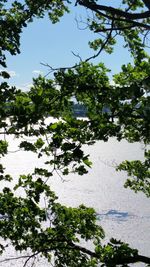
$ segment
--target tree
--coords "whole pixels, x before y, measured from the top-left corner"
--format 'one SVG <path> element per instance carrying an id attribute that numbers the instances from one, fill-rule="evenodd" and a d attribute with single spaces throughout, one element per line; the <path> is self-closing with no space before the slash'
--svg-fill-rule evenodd
<path id="1" fill-rule="evenodd" d="M 40 255 L 56 266 L 123 266 L 140 261 L 146 264 L 150 264 L 150 258 L 140 255 L 136 249 L 131 249 L 128 244 L 112 239 L 104 246 L 102 240 L 104 236 L 104 231 L 96 222 L 96 213 L 93 208 L 88 208 L 83 205 L 77 208 L 69 208 L 58 203 L 57 198 L 50 187 L 49 179 L 55 171 L 62 175 L 68 175 L 72 171 L 82 175 L 87 173 L 91 163 L 88 155 L 85 155 L 82 146 L 86 144 L 91 145 L 98 140 L 106 141 L 113 136 L 120 140 L 124 138 L 131 142 L 142 141 L 147 145 L 150 139 L 149 77 L 150 65 L 150 59 L 146 51 L 146 41 L 148 37 L 150 16 L 149 1 L 136 0 L 131 2 L 127 0 L 121 1 L 122 8 L 113 6 L 101 5 L 94 0 L 80 1 L 72 1 L 76 8 L 83 7 L 91 10 L 93 16 L 87 18 L 87 25 L 89 29 L 99 34 L 99 38 L 90 43 L 91 48 L 97 51 L 95 55 L 69 68 L 62 68 L 56 69 L 48 66 L 54 73 L 53 79 L 48 79 L 40 76 L 33 80 L 33 85 L 29 92 L 24 92 L 8 84 L 7 80 L 2 82 L 0 86 L 0 120 L 1 136 L 12 135 L 19 137 L 36 137 L 36 141 L 32 142 L 21 140 L 19 147 L 25 150 L 37 153 L 38 157 L 47 156 L 44 168 L 35 167 L 34 173 L 26 175 L 20 175 L 18 182 L 12 190 L 7 184 L 14 178 L 5 173 L 5 167 L 0 164 L 0 179 L 7 182 L 0 194 L 0 213 L 4 217 L 0 220 L 1 254 L 5 251 L 7 240 L 12 244 L 16 251 L 24 252 L 30 250 L 30 255 L 20 256 L 25 258 L 24 266 L 31 262 L 33 258 Z M 53 0 L 49 1 L 41 0 L 12 1 L 10 8 L 7 0 L 2 0 L 0 4 L 1 9 L 0 13 L 1 47 L 0 61 L 2 66 L 6 68 L 6 51 L 14 55 L 20 52 L 20 35 L 23 29 L 36 17 L 43 18 L 46 11 L 52 23 L 56 23 L 65 12 L 69 12 L 70 1 Z M 111 54 L 118 36 L 122 37 L 133 58 L 134 64 L 129 64 L 122 66 L 122 71 L 114 76 L 115 85 L 111 84 L 108 77 L 108 70 L 103 63 L 96 65 L 88 62 L 93 58 L 97 57 L 103 50 Z M 150 197 L 150 173 L 149 169 L 150 151 L 145 149 L 145 162 L 137 161 L 126 161 L 119 165 L 117 170 L 125 170 L 130 177 L 125 184 L 135 191 L 141 191 Z M 88 120 L 79 120 L 73 116 L 72 107 L 72 97 L 76 98 L 79 104 L 85 105 Z M 8 152 L 8 141 L 0 139 L 0 153 L 3 158 Z M 93 245 L 93 251 L 80 245 L 80 240 L 91 241 Z M 46 124 L 44 118 L 48 116 L 52 116 L 60 120 L 54 123 Z M 24 191 L 24 196 L 17 196 L 17 189 L 21 187 Z M 5 70 L 0 72 L 3 78 L 9 78 L 9 74 Z M 41 201 L 44 196 L 46 200 L 46 208 L 42 206 Z M 110 112 L 104 112 L 105 107 L 109 108 Z"/>

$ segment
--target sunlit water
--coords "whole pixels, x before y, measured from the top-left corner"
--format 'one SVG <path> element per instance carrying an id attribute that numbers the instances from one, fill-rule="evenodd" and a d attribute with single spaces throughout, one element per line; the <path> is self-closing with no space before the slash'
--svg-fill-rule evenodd
<path id="1" fill-rule="evenodd" d="M 150 234 L 150 212 L 149 199 L 145 197 L 143 193 L 138 193 L 136 194 L 129 189 L 125 189 L 123 185 L 127 175 L 123 172 L 116 172 L 115 166 L 125 159 L 131 160 L 136 159 L 143 159 L 144 148 L 143 144 L 136 143 L 130 144 L 125 141 L 118 142 L 112 138 L 107 143 L 99 142 L 92 146 L 85 146 L 86 153 L 91 155 L 91 159 L 93 163 L 93 167 L 89 171 L 88 175 L 80 176 L 73 174 L 65 177 L 65 181 L 62 180 L 57 174 L 49 181 L 53 190 L 54 190 L 59 197 L 59 201 L 69 206 L 77 206 L 82 203 L 88 206 L 95 208 L 98 215 L 98 220 L 105 230 L 107 239 L 113 237 L 129 243 L 133 248 L 138 248 L 140 253 L 145 255 L 150 256 L 149 248 Z M 21 151 L 15 153 L 9 153 L 3 160 L 4 165 L 7 167 L 7 171 L 17 178 L 19 174 L 28 173 L 32 172 L 38 160 L 35 154 Z M 16 149 L 17 140 L 9 137 L 11 143 L 9 150 L 12 152 Z M 8 264 L 8 262 L 2 266 L 13 266 L 17 264 L 12 262 Z M 41 159 L 38 167 L 43 165 L 42 159 Z M 9 256 L 13 256 L 13 252 L 9 250 Z"/>

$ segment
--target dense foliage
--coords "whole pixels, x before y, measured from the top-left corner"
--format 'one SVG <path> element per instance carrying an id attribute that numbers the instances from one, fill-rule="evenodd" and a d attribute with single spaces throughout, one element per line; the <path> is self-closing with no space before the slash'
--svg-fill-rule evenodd
<path id="1" fill-rule="evenodd" d="M 150 197 L 150 153 L 148 146 L 150 139 L 150 98 L 149 94 L 150 88 L 149 76 L 150 70 L 150 58 L 146 51 L 145 41 L 148 36 L 150 25 L 150 5 L 148 0 L 120 1 L 115 5 L 111 0 L 109 6 L 99 4 L 100 1 L 86 0 L 69 1 L 55 0 L 48 1 L 44 0 L 37 0 L 14 1 L 0 0 L 0 42 L 1 46 L 0 63 L 4 69 L 0 74 L 3 78 L 0 88 L 0 153 L 3 158 L 8 152 L 7 136 L 11 135 L 20 138 L 19 148 L 36 153 L 39 158 L 46 156 L 45 168 L 35 167 L 34 173 L 20 176 L 13 190 L 10 185 L 13 178 L 5 172 L 4 166 L 0 163 L 0 178 L 2 182 L 0 197 L 0 213 L 2 217 L 0 221 L 0 234 L 1 238 L 0 249 L 1 254 L 6 250 L 6 243 L 11 243 L 16 251 L 25 252 L 30 250 L 30 255 L 24 256 L 25 260 L 24 265 L 32 266 L 32 260 L 39 255 L 45 258 L 56 266 L 123 266 L 140 261 L 146 264 L 150 264 L 150 258 L 138 254 L 137 249 L 131 249 L 128 244 L 112 239 L 104 246 L 102 240 L 104 236 L 104 231 L 97 223 L 95 210 L 82 205 L 77 208 L 69 208 L 59 204 L 55 193 L 51 191 L 49 178 L 56 172 L 63 176 L 73 172 L 82 175 L 87 173 L 92 164 L 82 148 L 84 144 L 91 145 L 98 140 L 108 141 L 109 137 L 115 137 L 119 141 L 124 138 L 130 142 L 143 142 L 145 146 L 145 161 L 125 161 L 118 166 L 118 170 L 125 170 L 129 177 L 125 184 L 136 192 L 141 191 Z M 89 44 L 96 52 L 92 57 L 69 68 L 63 68 L 55 69 L 49 66 L 54 73 L 53 79 L 49 79 L 41 76 L 33 80 L 33 85 L 29 92 L 24 92 L 8 84 L 9 75 L 5 69 L 7 65 L 7 52 L 13 55 L 20 53 L 20 35 L 22 31 L 35 17 L 42 18 L 47 12 L 52 23 L 57 23 L 64 12 L 68 12 L 71 2 L 75 8 L 86 8 L 94 14 L 88 17 L 86 23 L 90 30 L 98 34 L 98 38 Z M 89 60 L 97 56 L 102 52 L 112 53 L 118 38 L 123 38 L 125 47 L 129 50 L 133 58 L 133 62 L 122 66 L 122 71 L 114 76 L 114 83 L 110 82 L 108 76 L 109 71 L 102 62 L 97 65 L 91 64 Z M 72 97 L 75 97 L 77 102 L 86 109 L 87 120 L 77 119 L 74 115 L 72 107 Z M 91 242 L 92 251 L 81 245 L 82 240 Z M 48 115 L 58 119 L 48 124 L 44 120 Z M 25 141 L 23 137 L 33 137 L 37 138 L 35 142 Z M 18 196 L 17 192 L 21 187 L 23 194 Z M 45 199 L 46 207 L 42 205 L 42 199 Z"/>

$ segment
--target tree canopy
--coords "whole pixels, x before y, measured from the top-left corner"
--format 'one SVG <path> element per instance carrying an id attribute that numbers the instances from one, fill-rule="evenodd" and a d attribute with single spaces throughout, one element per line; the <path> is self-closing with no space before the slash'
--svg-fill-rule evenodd
<path id="1" fill-rule="evenodd" d="M 2 217 L 0 221 L 0 254 L 4 252 L 9 242 L 17 251 L 30 253 L 23 257 L 25 261 L 23 266 L 32 266 L 32 261 L 36 256 L 40 255 L 56 266 L 106 266 L 110 267 L 119 265 L 126 266 L 133 263 L 140 262 L 150 265 L 150 258 L 139 254 L 137 249 L 133 249 L 125 242 L 112 239 L 107 244 L 103 245 L 104 231 L 97 223 L 96 211 L 83 205 L 77 208 L 67 207 L 58 202 L 57 197 L 50 187 L 50 178 L 56 172 L 63 176 L 73 172 L 83 176 L 92 165 L 88 155 L 84 154 L 83 144 L 91 145 L 100 140 L 107 141 L 111 137 L 115 137 L 118 141 L 125 139 L 131 142 L 143 142 L 145 146 L 145 161 L 124 161 L 116 169 L 126 171 L 128 176 L 125 187 L 129 187 L 136 192 L 141 191 L 150 198 L 150 151 L 148 147 L 150 139 L 150 59 L 147 46 L 150 27 L 150 5 L 148 0 L 124 0 L 102 5 L 100 1 L 86 0 L 69 1 L 55 0 L 37 0 L 14 1 L 0 0 L 0 43 L 1 47 L 0 58 L 0 63 L 3 68 L 0 74 L 3 78 L 0 88 L 0 154 L 3 158 L 8 152 L 8 145 L 7 136 L 11 135 L 20 138 L 19 148 L 36 153 L 39 158 L 46 156 L 45 168 L 35 167 L 34 172 L 27 175 L 21 175 L 12 190 L 11 185 L 13 177 L 5 172 L 5 167 L 0 163 L 0 179 L 2 183 L 0 198 L 0 213 Z M 65 12 L 71 12 L 71 4 L 75 8 L 85 8 L 91 12 L 87 17 L 86 24 L 90 31 L 95 32 L 95 40 L 88 45 L 94 50 L 93 56 L 83 61 L 79 60 L 74 66 L 67 68 L 62 67 L 56 68 L 47 64 L 48 69 L 53 72 L 53 78 L 44 77 L 40 76 L 33 80 L 33 85 L 28 92 L 22 92 L 19 88 L 9 85 L 9 75 L 7 71 L 7 54 L 15 55 L 20 52 L 20 36 L 23 29 L 36 18 L 43 18 L 47 13 L 52 24 L 58 22 Z M 114 75 L 112 84 L 109 78 L 109 71 L 105 66 L 104 62 L 94 65 L 90 60 L 99 56 L 101 52 L 112 53 L 118 38 L 123 38 L 124 46 L 129 52 L 133 59 L 133 64 L 129 63 L 122 66 L 122 71 Z M 76 98 L 77 102 L 85 107 L 87 120 L 75 118 L 72 107 L 72 97 Z M 50 124 L 45 123 L 45 117 L 52 116 L 58 120 Z M 92 242 L 91 250 L 81 245 L 82 240 Z M 33 137 L 37 140 L 33 142 L 24 140 L 24 137 Z M 25 194 L 18 196 L 17 192 L 20 187 Z M 46 202 L 46 207 L 41 204 L 42 197 Z M 110 112 L 105 112 L 107 107 Z"/>

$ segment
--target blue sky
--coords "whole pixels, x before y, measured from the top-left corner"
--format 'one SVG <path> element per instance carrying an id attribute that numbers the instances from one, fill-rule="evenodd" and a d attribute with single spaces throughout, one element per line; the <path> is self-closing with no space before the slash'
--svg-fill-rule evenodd
<path id="1" fill-rule="evenodd" d="M 79 54 L 83 60 L 92 55 L 94 51 L 88 47 L 88 41 L 92 40 L 97 37 L 96 34 L 91 33 L 88 29 L 84 30 L 79 30 L 76 23 L 75 18 L 80 20 L 82 16 L 83 21 L 87 14 L 80 8 L 76 10 L 74 7 L 72 14 L 67 14 L 56 24 L 52 24 L 46 16 L 44 19 L 35 19 L 33 23 L 28 24 L 28 27 L 23 29 L 23 32 L 21 36 L 21 54 L 15 56 L 7 55 L 7 62 L 8 70 L 11 75 L 10 83 L 24 90 L 28 90 L 32 83 L 32 77 L 37 77 L 40 73 L 44 75 L 48 74 L 48 69 L 40 64 L 42 63 L 47 63 L 53 67 L 62 67 L 71 66 L 75 64 L 79 60 L 72 54 L 72 50 L 75 54 Z M 103 53 L 97 58 L 96 58 L 93 63 L 104 62 L 108 68 L 112 69 L 112 75 L 120 70 L 120 65 L 128 62 L 131 60 L 126 50 L 122 46 L 121 42 L 115 47 L 115 53 L 111 55 L 107 55 Z"/>

